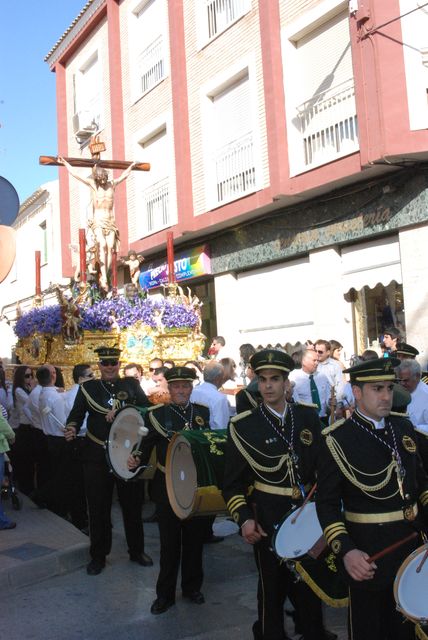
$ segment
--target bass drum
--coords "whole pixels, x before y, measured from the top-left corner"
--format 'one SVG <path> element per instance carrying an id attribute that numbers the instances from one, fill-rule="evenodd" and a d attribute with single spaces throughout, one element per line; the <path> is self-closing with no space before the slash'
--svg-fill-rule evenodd
<path id="1" fill-rule="evenodd" d="M 394 582 L 394 596 L 398 610 L 408 619 L 419 625 L 419 637 L 426 637 L 426 625 L 428 625 L 428 558 L 423 564 L 422 568 L 419 568 L 428 550 L 428 545 L 425 544 L 414 551 L 404 560 L 399 569 Z"/>
<path id="2" fill-rule="evenodd" d="M 227 436 L 227 430 L 190 430 L 176 433 L 172 438 L 167 451 L 165 470 L 166 480 L 166 486 L 171 507 L 177 516 L 181 519 L 197 516 L 213 515 L 227 512 L 226 506 L 221 493 L 224 469 L 224 458 Z"/>
<path id="3" fill-rule="evenodd" d="M 119 478 L 126 481 L 149 478 L 153 476 L 154 469 L 151 464 L 133 471 L 129 470 L 127 464 L 127 460 L 133 449 L 139 445 L 142 436 L 139 432 L 139 428 L 144 428 L 144 419 L 142 414 L 136 407 L 125 407 L 118 412 L 110 427 L 109 435 L 106 444 L 106 455 L 108 464 L 114 474 Z"/>

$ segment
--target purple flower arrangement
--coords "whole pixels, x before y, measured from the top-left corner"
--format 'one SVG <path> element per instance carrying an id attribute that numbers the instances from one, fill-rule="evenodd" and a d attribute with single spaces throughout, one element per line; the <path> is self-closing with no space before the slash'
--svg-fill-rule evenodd
<path id="1" fill-rule="evenodd" d="M 96 302 L 93 306 L 80 307 L 81 318 L 80 329 L 94 331 L 109 331 L 116 324 L 121 330 L 129 327 L 140 321 L 153 328 L 160 325 L 168 329 L 181 328 L 188 328 L 192 329 L 198 324 L 198 315 L 194 308 L 181 302 L 166 299 L 162 301 L 147 299 L 138 299 L 131 301 L 124 297 L 117 297 Z M 62 325 L 61 306 L 57 305 L 45 307 L 35 308 L 21 316 L 17 321 L 14 329 L 17 336 L 23 338 L 39 333 L 57 334 L 61 333 Z"/>

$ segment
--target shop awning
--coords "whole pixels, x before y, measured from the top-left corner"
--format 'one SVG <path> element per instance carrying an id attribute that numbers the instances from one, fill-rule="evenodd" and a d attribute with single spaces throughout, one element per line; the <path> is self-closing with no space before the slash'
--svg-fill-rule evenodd
<path id="1" fill-rule="evenodd" d="M 343 248 L 341 252 L 342 262 L 342 290 L 345 294 L 352 288 L 358 291 L 365 287 L 373 288 L 379 283 L 386 286 L 392 281 L 402 284 L 401 262 L 398 238 L 394 237 L 384 238 Z"/>

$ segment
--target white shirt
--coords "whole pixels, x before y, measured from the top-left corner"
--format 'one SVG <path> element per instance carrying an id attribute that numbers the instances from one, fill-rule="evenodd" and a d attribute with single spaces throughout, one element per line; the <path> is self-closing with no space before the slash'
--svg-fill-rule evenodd
<path id="1" fill-rule="evenodd" d="M 39 410 L 42 429 L 45 435 L 58 436 L 64 437 L 64 433 L 63 428 L 66 422 L 66 416 L 64 402 L 64 394 L 58 392 L 56 386 L 42 387 L 39 396 Z"/>
<path id="2" fill-rule="evenodd" d="M 334 386 L 335 389 L 336 399 L 338 402 L 343 400 L 344 392 L 344 388 L 345 380 L 344 380 L 342 368 L 338 362 L 332 358 L 328 358 L 323 362 L 318 362 L 317 372 L 325 375 L 329 381 L 330 386 Z"/>
<path id="3" fill-rule="evenodd" d="M 410 419 L 414 426 L 428 434 L 428 386 L 420 380 L 414 392 L 411 393 L 411 401 L 407 408 Z"/>
<path id="4" fill-rule="evenodd" d="M 208 406 L 210 413 L 210 429 L 226 429 L 228 425 L 230 416 L 229 404 L 225 395 L 218 391 L 217 387 L 213 384 L 208 382 L 204 382 L 193 389 L 190 400 L 193 402 L 202 404 Z"/>
<path id="5" fill-rule="evenodd" d="M 75 399 L 78 391 L 80 387 L 80 385 L 76 383 L 67 391 L 63 394 L 64 398 L 65 415 L 67 419 L 74 404 Z M 86 435 L 87 429 L 87 413 L 79 430 L 78 437 Z"/>
<path id="6" fill-rule="evenodd" d="M 24 411 L 27 417 L 29 422 L 35 427 L 42 430 L 41 420 L 39 408 L 39 398 L 42 388 L 39 384 L 29 393 L 27 400 L 24 407 Z"/>
<path id="7" fill-rule="evenodd" d="M 313 403 L 310 385 L 309 374 L 302 369 L 293 369 L 289 375 L 289 380 L 295 383 L 295 386 L 293 392 L 293 398 L 296 402 Z M 325 417 L 327 414 L 327 407 L 329 406 L 330 396 L 330 388 L 331 386 L 327 377 L 323 374 L 316 371 L 314 372 L 313 377 L 318 390 L 321 404 L 321 408 L 319 412 L 319 417 Z"/>

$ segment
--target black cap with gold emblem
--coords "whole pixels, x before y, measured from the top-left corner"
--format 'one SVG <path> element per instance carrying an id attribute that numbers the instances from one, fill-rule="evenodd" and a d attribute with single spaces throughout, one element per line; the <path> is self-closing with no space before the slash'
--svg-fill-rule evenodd
<path id="1" fill-rule="evenodd" d="M 184 367 L 177 366 L 179 367 L 173 367 L 164 373 L 167 382 L 180 381 L 192 381 L 196 379 L 196 373 L 194 369 L 188 367 Z"/>
<path id="2" fill-rule="evenodd" d="M 400 365 L 400 360 L 393 357 L 386 358 L 379 358 L 361 363 L 345 370 L 344 373 L 349 373 L 351 384 L 361 382 L 361 383 L 372 382 L 394 381 L 396 378 L 394 368 Z"/>
<path id="3" fill-rule="evenodd" d="M 263 369 L 277 369 L 286 373 L 288 373 L 294 369 L 295 365 L 293 359 L 285 352 L 275 349 L 264 349 L 254 354 L 250 359 L 250 364 L 253 370 L 257 373 Z"/>
<path id="4" fill-rule="evenodd" d="M 95 349 L 95 353 L 97 353 L 98 357 L 100 360 L 109 359 L 120 359 L 121 349 L 114 347 L 102 346 Z"/>
<path id="5" fill-rule="evenodd" d="M 419 351 L 416 348 L 411 345 L 404 343 L 398 343 L 394 354 L 402 356 L 406 358 L 412 359 L 419 355 Z"/>

